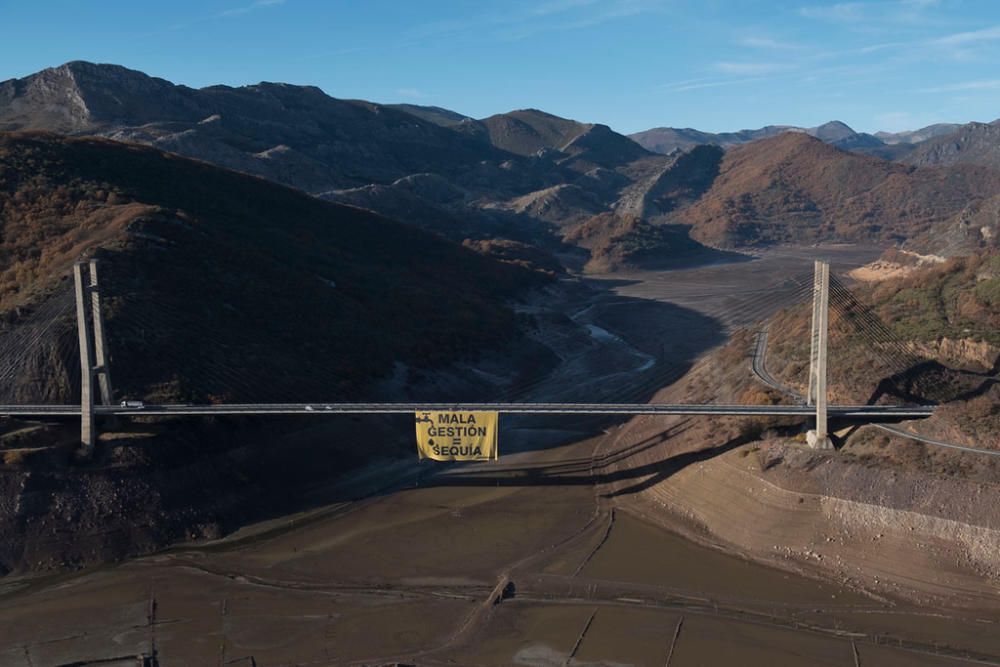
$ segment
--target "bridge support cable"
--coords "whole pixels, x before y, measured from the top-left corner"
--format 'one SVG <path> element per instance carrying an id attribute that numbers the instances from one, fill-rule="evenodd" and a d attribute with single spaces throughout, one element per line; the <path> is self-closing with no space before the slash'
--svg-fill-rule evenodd
<path id="1" fill-rule="evenodd" d="M 732 322 L 728 328 L 731 332 L 743 329 L 755 329 L 778 312 L 795 305 L 812 295 L 812 285 L 805 274 L 788 278 L 766 289 L 754 291 L 760 295 L 751 299 L 742 301 L 734 307 L 723 306 L 703 312 L 716 320 Z"/>
<path id="2" fill-rule="evenodd" d="M 70 315 L 74 309 L 72 290 L 51 294 L 33 308 L 19 308 L 9 315 L 0 328 L 0 401 L 14 403 L 28 403 L 44 401 L 49 397 L 43 389 L 46 374 L 51 376 L 51 369 L 42 369 L 41 364 L 52 360 L 52 355 L 63 348 L 70 325 Z M 76 364 L 76 354 L 74 350 L 71 356 L 57 356 L 58 361 L 72 359 Z"/>
<path id="3" fill-rule="evenodd" d="M 838 321 L 845 334 L 859 336 L 867 364 L 873 364 L 872 369 L 880 375 L 886 373 L 894 375 L 930 360 L 907 348 L 906 342 L 894 333 L 874 311 L 871 307 L 863 303 L 839 280 L 830 275 L 830 307 L 839 317 Z M 875 420 L 868 420 L 871 426 L 898 437 L 929 445 L 1000 458 L 1000 450 L 948 442 Z M 754 373 L 761 382 L 793 398 L 798 398 L 794 390 L 774 380 L 760 363 L 754 363 Z M 893 405 L 885 404 L 873 405 L 869 403 L 873 407 L 902 411 L 909 409 L 922 411 L 929 417 L 934 411 L 933 405 Z M 755 354 L 757 359 L 764 358 L 767 348 L 767 331 L 763 330 L 758 337 Z M 827 408 L 831 416 L 841 417 L 837 405 Z M 935 395 L 932 402 L 946 402 L 947 396 L 939 401 Z"/>
<path id="4" fill-rule="evenodd" d="M 329 401 L 341 401 L 357 395 L 344 379 L 342 356 L 315 354 L 316 362 L 290 373 L 275 362 L 275 373 L 262 372 L 260 365 L 243 363 L 247 359 L 271 359 L 260 332 L 250 327 L 227 326 L 224 330 L 218 327 L 219 317 L 207 316 L 184 300 L 168 294 L 153 299 L 140 287 L 123 278 L 101 288 L 111 300 L 112 329 L 107 337 L 119 369 L 115 376 L 120 389 L 139 400 L 152 381 L 174 393 L 176 400 L 201 402 L 266 403 L 300 402 L 317 396 Z M 544 371 L 527 373 L 496 393 L 492 400 L 595 400 L 623 402 L 646 399 L 690 370 L 694 360 L 683 350 L 673 351 L 668 348 L 658 353 L 646 349 L 647 356 L 661 359 L 639 359 L 633 368 L 610 374 L 609 382 L 573 383 L 553 392 L 560 377 Z M 716 312 L 704 312 L 718 321 L 738 321 L 740 326 L 766 317 L 809 288 L 806 276 L 783 277 L 767 287 L 753 291 L 752 298 L 718 307 Z M 179 331 L 179 338 L 165 340 L 162 331 Z M 233 311 L 231 318 L 249 320 L 251 314 Z"/>
<path id="5" fill-rule="evenodd" d="M 237 338 L 227 340 L 217 331 L 198 322 L 196 318 L 176 305 L 162 300 L 145 300 L 138 296 L 129 294 L 116 297 L 121 311 L 115 320 L 115 332 L 112 338 L 116 357 L 126 358 L 125 371 L 134 370 L 121 384 L 123 390 L 136 392 L 152 381 L 170 382 L 169 375 L 152 376 L 147 372 L 135 372 L 144 357 L 154 356 L 160 364 L 182 369 L 180 375 L 189 379 L 205 397 L 220 397 L 227 401 L 251 402 L 262 399 L 260 386 L 265 378 L 226 361 L 236 349 L 241 349 L 248 358 L 260 353 L 243 334 L 237 334 Z M 183 323 L 180 339 L 166 343 L 163 332 L 179 330 L 178 323 Z M 266 398 L 295 398 L 276 395 L 269 391 Z M 184 394 L 188 394 L 187 388 L 177 388 Z"/>
<path id="6" fill-rule="evenodd" d="M 905 342 L 896 335 L 874 312 L 871 307 L 858 300 L 846 285 L 836 278 L 831 277 L 831 292 L 839 297 L 843 307 L 863 330 L 886 346 L 894 355 L 903 358 L 909 363 L 919 359 L 911 350 L 907 349 Z"/>
<path id="7" fill-rule="evenodd" d="M 816 361 L 818 342 L 818 331 L 820 299 L 818 297 L 818 293 L 820 289 L 821 274 L 819 268 L 820 261 L 816 261 L 814 271 L 812 308 L 810 338 L 810 363 L 807 394 L 806 399 L 807 405 L 811 406 L 815 405 L 816 383 Z"/>
<path id="8" fill-rule="evenodd" d="M 699 312 L 717 321 L 731 322 L 728 328 L 734 330 L 750 326 L 769 317 L 775 312 L 801 300 L 811 293 L 811 286 L 807 275 L 803 274 L 781 279 L 766 288 L 740 294 L 752 294 L 752 298 L 742 300 L 733 306 L 726 304 Z M 621 386 L 614 389 L 613 393 L 615 402 L 625 403 L 645 400 L 661 389 L 673 383 L 697 367 L 701 360 L 693 358 L 671 360 L 665 349 L 660 353 L 664 357 L 642 370 L 620 372 Z M 539 390 L 554 381 L 551 376 L 545 374 L 524 382 L 519 382 L 498 393 L 494 400 L 506 402 L 529 400 Z M 559 394 L 568 396 L 581 389 L 582 384 L 562 390 Z M 722 295 L 716 292 L 699 295 L 705 297 L 716 297 Z"/>
<path id="9" fill-rule="evenodd" d="M 929 404 L 941 404 L 955 400 L 960 394 L 960 390 L 949 379 L 948 375 L 954 371 L 917 351 L 911 343 L 904 340 L 887 325 L 870 306 L 861 302 L 836 279 L 831 279 L 831 298 L 838 303 L 839 314 L 853 326 L 852 331 L 860 335 L 863 347 L 855 346 L 874 364 L 873 368 L 882 379 L 869 401 L 877 400 L 882 401 L 885 397 L 894 396 L 904 402 L 908 401 Z M 918 386 L 917 395 L 912 395 L 911 390 Z"/>
<path id="10" fill-rule="evenodd" d="M 878 350 L 883 356 L 882 361 L 889 361 L 893 372 L 900 372 L 922 361 L 922 359 L 906 348 L 905 344 L 882 322 L 869 307 L 863 304 L 836 278 L 831 278 L 831 294 L 835 308 L 840 316 L 853 325 L 857 332 L 871 346 L 873 351 Z"/>
<path id="11" fill-rule="evenodd" d="M 318 396 L 330 401 L 346 400 L 357 394 L 343 369 L 350 366 L 344 349 L 318 349 L 312 354 L 310 363 L 296 366 L 284 362 L 297 358 L 290 350 L 297 344 L 273 318 L 269 322 L 258 306 L 258 298 L 235 307 L 221 294 L 212 294 L 213 285 L 206 285 L 200 299 L 190 300 L 173 293 L 149 295 L 145 286 L 130 283 L 127 275 L 103 288 L 111 297 L 112 328 L 108 336 L 110 349 L 115 358 L 117 387 L 120 393 L 134 399 L 143 399 L 152 387 L 178 401 L 242 403 L 279 403 L 300 402 Z"/>
<path id="12" fill-rule="evenodd" d="M 785 279 L 765 289 L 756 291 L 753 298 L 741 302 L 735 307 L 723 306 L 703 313 L 719 321 L 728 321 L 727 330 L 752 329 L 782 309 L 799 302 L 810 294 L 811 287 L 805 275 Z M 658 366 L 659 372 L 650 380 L 653 384 L 653 391 L 673 383 L 696 368 L 708 359 L 703 357 L 697 360 L 686 360 L 682 362 Z M 621 400 L 637 400 L 641 397 L 634 394 L 622 394 Z"/>
<path id="13" fill-rule="evenodd" d="M 803 277 L 794 277 L 786 280 L 763 293 L 761 297 L 744 301 L 732 308 L 725 308 L 713 316 L 720 318 L 726 318 L 733 322 L 730 329 L 737 329 L 754 324 L 769 317 L 783 307 L 796 303 L 811 292 L 808 280 Z"/>
<path id="14" fill-rule="evenodd" d="M 829 438 L 827 428 L 827 365 L 829 294 L 829 263 L 817 260 L 815 264 L 813 312 L 811 340 L 809 396 L 809 405 L 815 405 L 815 429 L 807 434 L 807 442 L 815 449 L 832 449 L 833 445 Z"/>

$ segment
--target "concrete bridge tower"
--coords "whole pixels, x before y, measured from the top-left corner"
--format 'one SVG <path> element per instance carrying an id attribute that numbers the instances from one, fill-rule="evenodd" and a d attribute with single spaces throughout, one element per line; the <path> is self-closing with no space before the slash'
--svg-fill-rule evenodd
<path id="1" fill-rule="evenodd" d="M 82 453 L 88 457 L 93 453 L 97 435 L 95 423 L 93 390 L 95 377 L 99 380 L 100 398 L 103 405 L 111 405 L 112 389 L 104 331 L 104 324 L 100 297 L 97 260 L 93 259 L 89 263 L 89 280 L 85 280 L 85 271 L 87 267 L 81 261 L 74 265 L 75 296 L 81 372 L 81 437 Z M 88 304 L 92 321 L 88 322 Z"/>
<path id="2" fill-rule="evenodd" d="M 827 358 L 828 336 L 829 284 L 829 263 L 817 260 L 814 266 L 814 292 L 812 322 L 808 404 L 816 408 L 815 429 L 807 432 L 807 443 L 815 449 L 832 449 L 833 445 L 829 437 L 827 427 Z"/>

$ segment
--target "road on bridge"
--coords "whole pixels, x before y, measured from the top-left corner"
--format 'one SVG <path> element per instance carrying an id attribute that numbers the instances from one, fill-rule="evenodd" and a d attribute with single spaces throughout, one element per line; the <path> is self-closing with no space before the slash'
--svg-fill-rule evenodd
<path id="1" fill-rule="evenodd" d="M 495 411 L 504 414 L 575 415 L 673 415 L 696 416 L 807 416 L 813 414 L 813 408 L 801 405 L 713 405 L 641 403 L 637 404 L 527 403 L 316 403 L 279 404 L 216 404 L 212 405 L 150 404 L 141 407 L 95 406 L 95 414 L 108 416 L 289 415 L 384 414 L 408 414 L 425 411 Z M 924 406 L 884 406 L 855 405 L 851 406 L 830 406 L 828 411 L 831 416 L 868 421 L 924 418 L 933 413 L 933 408 Z M 72 416 L 80 414 L 80 405 L 0 405 L 0 416 Z"/>

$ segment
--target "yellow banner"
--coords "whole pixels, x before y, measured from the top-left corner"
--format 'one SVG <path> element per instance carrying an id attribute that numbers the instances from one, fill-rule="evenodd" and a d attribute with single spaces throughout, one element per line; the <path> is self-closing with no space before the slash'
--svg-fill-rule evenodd
<path id="1" fill-rule="evenodd" d="M 499 416 L 497 412 L 476 411 L 472 412 L 444 411 L 440 412 L 419 412 L 415 414 L 418 456 L 422 459 L 427 458 L 439 461 L 460 461 L 496 459 L 499 425 Z"/>

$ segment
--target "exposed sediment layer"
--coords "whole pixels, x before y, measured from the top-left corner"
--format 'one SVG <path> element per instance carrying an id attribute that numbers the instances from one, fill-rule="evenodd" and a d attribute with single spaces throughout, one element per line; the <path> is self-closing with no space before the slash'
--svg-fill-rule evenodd
<path id="1" fill-rule="evenodd" d="M 781 437 L 769 432 L 752 442 L 746 442 L 753 429 L 735 419 L 705 421 L 675 418 L 638 418 L 623 426 L 617 439 L 634 453 L 615 464 L 621 469 L 647 468 L 653 471 L 645 480 L 613 484 L 611 492 L 618 502 L 631 504 L 653 519 L 700 540 L 791 570 L 806 572 L 862 589 L 923 602 L 981 609 L 1000 609 L 1000 511 L 993 500 L 1000 488 L 988 481 L 934 472 L 841 451 L 827 453 L 808 450 L 798 437 Z M 741 368 L 720 363 L 720 352 L 694 369 L 687 378 L 658 395 L 655 401 L 670 401 L 682 394 L 721 388 L 723 398 L 735 399 L 752 384 Z M 891 447 L 921 447 L 900 441 Z"/>

